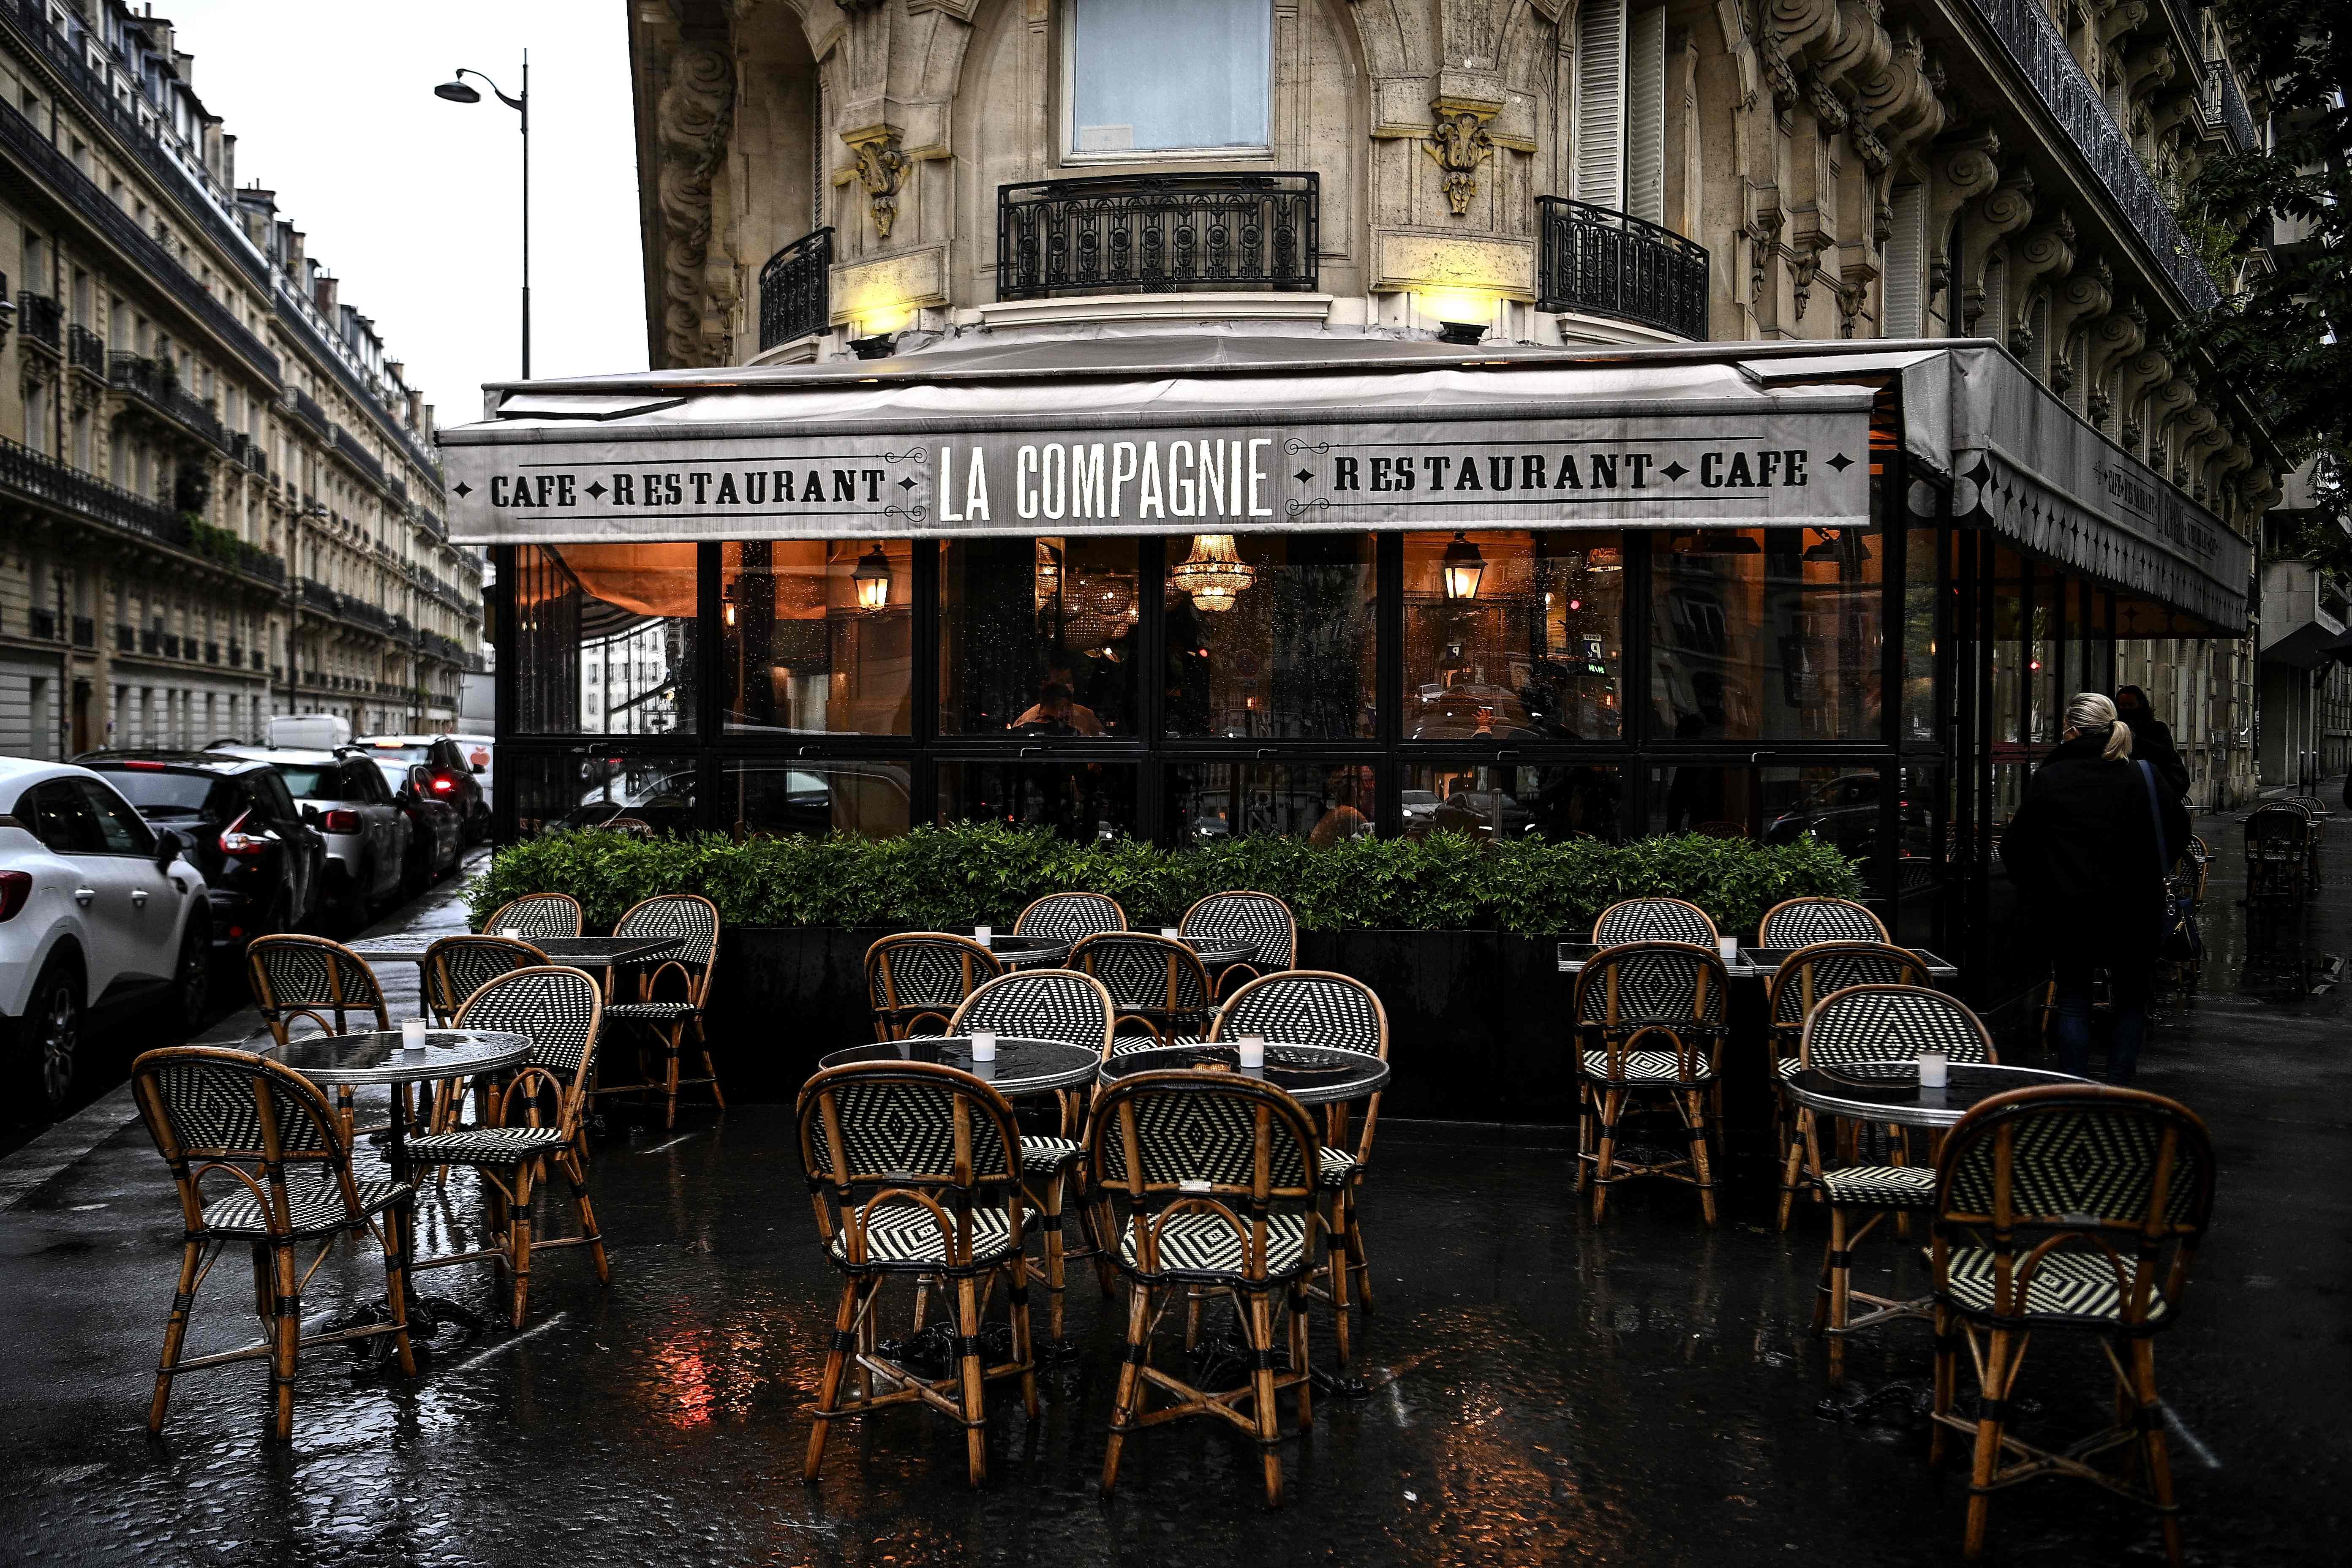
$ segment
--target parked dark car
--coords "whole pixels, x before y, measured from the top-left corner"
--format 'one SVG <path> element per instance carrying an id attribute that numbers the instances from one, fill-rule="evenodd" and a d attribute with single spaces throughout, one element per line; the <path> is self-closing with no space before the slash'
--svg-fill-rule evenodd
<path id="1" fill-rule="evenodd" d="M 305 819 L 281 777 L 266 763 L 216 753 L 137 750 L 87 753 L 79 763 L 104 775 L 153 828 L 176 830 L 189 842 L 185 857 L 202 871 L 209 887 L 212 941 L 215 949 L 241 949 L 252 937 L 296 929 L 311 916 L 325 889 L 325 837 Z"/>
<path id="2" fill-rule="evenodd" d="M 402 878 L 403 891 L 413 896 L 457 867 L 469 836 L 467 824 L 458 807 L 435 790 L 436 774 L 425 764 L 403 764 L 376 753 L 373 759 L 396 803 L 412 825 Z"/>
<path id="3" fill-rule="evenodd" d="M 478 763 L 468 759 L 468 748 L 455 736 L 390 735 L 372 737 L 354 742 L 380 763 L 392 762 L 425 767 L 430 776 L 426 787 L 431 795 L 452 805 L 459 814 L 467 843 L 487 840 L 490 830 L 490 806 L 481 776 L 487 773 L 487 761 Z"/>
<path id="4" fill-rule="evenodd" d="M 1852 858 L 1864 858 L 1876 852 L 1880 819 L 1881 783 L 1876 772 L 1843 774 L 1807 792 L 1791 809 L 1770 816 L 1763 838 L 1769 844 L 1790 844 L 1809 832 Z M 1897 801 L 1898 822 L 1905 829 L 1924 829 L 1928 822 L 1926 803 L 1906 796 Z"/>

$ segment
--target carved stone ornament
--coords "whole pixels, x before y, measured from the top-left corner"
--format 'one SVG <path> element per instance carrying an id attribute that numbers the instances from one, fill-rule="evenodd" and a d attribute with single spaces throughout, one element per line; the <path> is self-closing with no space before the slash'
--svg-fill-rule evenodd
<path id="1" fill-rule="evenodd" d="M 705 271 L 712 229 L 712 180 L 724 156 L 735 100 L 734 64 L 723 47 L 688 41 L 669 60 L 667 82 L 656 106 L 661 160 L 657 188 L 664 225 L 665 347 L 671 366 L 688 367 L 723 363 L 728 356 L 723 330 L 707 330 L 708 297 Z"/>
<path id="2" fill-rule="evenodd" d="M 899 133 L 896 127 L 879 126 L 843 134 L 856 157 L 854 175 L 866 193 L 879 239 L 889 239 L 898 208 L 898 198 L 907 173 L 914 162 L 897 146 Z"/>
<path id="3" fill-rule="evenodd" d="M 1432 104 L 1433 129 L 1423 143 L 1423 150 L 1445 173 L 1443 187 L 1453 216 L 1466 216 L 1477 191 L 1476 170 L 1494 154 L 1495 147 L 1486 124 L 1499 110 L 1499 106 L 1474 105 L 1439 100 Z"/>

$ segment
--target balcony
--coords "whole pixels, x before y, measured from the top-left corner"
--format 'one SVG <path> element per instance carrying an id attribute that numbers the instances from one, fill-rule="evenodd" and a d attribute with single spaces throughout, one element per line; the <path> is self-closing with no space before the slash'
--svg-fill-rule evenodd
<path id="1" fill-rule="evenodd" d="M 2223 129 L 2231 153 L 2242 153 L 2258 148 L 2261 140 L 2230 61 L 2225 58 L 2204 61 L 2203 106 L 2207 120 L 2219 123 Z"/>
<path id="2" fill-rule="evenodd" d="M 68 362 L 76 368 L 104 379 L 108 373 L 108 354 L 104 342 L 96 332 L 77 323 L 67 331 Z"/>
<path id="3" fill-rule="evenodd" d="M 1320 182 L 1314 173 L 1207 173 L 1063 180 L 999 187 L 997 240 L 998 299 L 1006 301 L 1086 294 L 1253 290 L 1314 292 L 1318 287 L 1318 234 Z"/>
<path id="4" fill-rule="evenodd" d="M 56 300 L 31 290 L 23 290 L 18 295 L 19 312 L 18 321 L 20 334 L 24 340 L 43 345 L 53 353 L 62 353 L 62 309 Z"/>
<path id="5" fill-rule="evenodd" d="M 381 486 L 387 480 L 383 464 L 342 426 L 334 425 L 330 427 L 332 444 L 341 455 L 368 474 Z"/>
<path id="6" fill-rule="evenodd" d="M 163 649 L 163 635 L 159 628 L 150 627 L 142 629 L 139 635 L 140 652 L 150 657 L 161 656 Z"/>
<path id="7" fill-rule="evenodd" d="M 2261 660 L 2308 670 L 2318 669 L 2351 648 L 2352 637 L 2347 637 L 2343 589 L 2313 561 L 2274 558 L 2262 565 Z"/>
<path id="8" fill-rule="evenodd" d="M 0 437 L 0 491 L 51 505 L 86 518 L 131 531 L 163 543 L 188 548 L 191 534 L 184 520 L 170 508 L 83 473 L 14 441 Z"/>
<path id="9" fill-rule="evenodd" d="M 211 407 L 183 390 L 169 365 L 133 354 L 118 353 L 110 356 L 109 384 L 135 396 L 194 434 L 224 453 L 229 448 L 229 434 Z"/>
<path id="10" fill-rule="evenodd" d="M 829 322 L 829 270 L 833 257 L 834 228 L 827 226 L 817 229 L 779 250 L 763 265 L 760 276 L 760 348 L 762 352 L 827 329 Z"/>
<path id="11" fill-rule="evenodd" d="M 1573 312 L 1638 324 L 1694 342 L 1708 337 L 1709 256 L 1705 247 L 1663 227 L 1608 208 L 1555 196 L 1538 198 L 1539 234 L 1538 309 L 1549 312 Z"/>
<path id="12" fill-rule="evenodd" d="M 181 657 L 181 638 L 175 634 L 165 633 L 162 637 L 162 650 L 164 658 L 174 658 Z"/>
<path id="13" fill-rule="evenodd" d="M 296 413 L 323 438 L 330 437 L 333 428 L 320 405 L 299 386 L 291 389 Z M 306 503 L 310 500 L 306 496 Z"/>

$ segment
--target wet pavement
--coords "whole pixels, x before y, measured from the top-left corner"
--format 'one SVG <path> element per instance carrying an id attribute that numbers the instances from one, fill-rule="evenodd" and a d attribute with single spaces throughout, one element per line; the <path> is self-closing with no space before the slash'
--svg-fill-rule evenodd
<path id="1" fill-rule="evenodd" d="M 142 1424 L 177 1255 L 179 1217 L 162 1163 L 134 1123 L 32 1184 L 19 1155 L 0 1166 L 0 1560 L 147 1564 L 1193 1563 L 1933 1563 L 1958 1561 L 1966 1471 L 1925 1463 L 1926 1325 L 1901 1322 L 1853 1343 L 1844 1409 L 1828 1402 L 1821 1343 L 1808 1334 L 1824 1226 L 1810 1214 L 1785 1237 L 1769 1228 L 1769 1177 L 1738 1164 L 1726 1226 L 1707 1233 L 1682 1189 L 1621 1188 L 1604 1229 L 1580 1216 L 1565 1149 L 1464 1127 L 1384 1121 L 1363 1208 L 1381 1306 L 1358 1344 L 1370 1397 L 1318 1400 L 1312 1435 L 1285 1445 L 1287 1506 L 1265 1511 L 1251 1445 L 1223 1426 L 1187 1421 L 1131 1437 L 1113 1500 L 1096 1495 L 1118 1355 L 1118 1315 L 1075 1269 L 1069 1319 L 1079 1359 L 1041 1376 L 1042 1417 L 1028 1420 L 1006 1384 L 989 1422 L 990 1486 L 965 1489 L 961 1434 L 938 1416 L 898 1409 L 841 1425 L 814 1488 L 797 1474 L 837 1285 L 817 1251 L 786 1107 L 739 1106 L 722 1121 L 684 1107 L 675 1132 L 617 1121 L 597 1143 L 592 1178 L 614 1280 L 600 1290 L 583 1254 L 559 1250 L 535 1261 L 529 1327 L 442 1334 L 414 1381 L 365 1370 L 331 1347 L 306 1357 L 290 1447 L 260 1440 L 266 1375 L 257 1364 L 184 1376 L 162 1440 Z M 2153 1035 L 2139 1079 L 2205 1116 L 2222 1161 L 2216 1213 L 2180 1325 L 2158 1345 L 2190 1560 L 2212 1564 L 2344 1562 L 2352 1365 L 2345 1293 L 2352 1235 L 2352 1040 L 2327 955 L 2352 952 L 2352 831 L 2335 836 L 2300 994 L 2239 910 L 2235 825 L 2207 817 L 2199 826 L 2220 852 L 2207 902 L 2207 992 Z M 2049 1564 L 2161 1560 L 2148 1516 L 2082 1484 L 2046 1479 L 2001 1494 L 1994 1510 L 1995 1560 Z M 2107 1418 L 2105 1368 L 2091 1340 L 2044 1334 L 2028 1356 L 2021 1426 L 2074 1435 Z M 231 1348 L 254 1337 L 242 1259 L 232 1259 L 199 1300 L 190 1353 Z M 471 1235 L 474 1190 L 457 1174 L 422 1207 L 423 1251 L 453 1249 Z M 343 1252 L 322 1268 L 304 1303 L 320 1319 L 382 1278 L 362 1253 Z M 1864 1249 L 1856 1286 L 1896 1295 L 1925 1289 L 1916 1253 L 1889 1244 Z M 458 1268 L 424 1280 L 499 1321 L 488 1271 Z"/>

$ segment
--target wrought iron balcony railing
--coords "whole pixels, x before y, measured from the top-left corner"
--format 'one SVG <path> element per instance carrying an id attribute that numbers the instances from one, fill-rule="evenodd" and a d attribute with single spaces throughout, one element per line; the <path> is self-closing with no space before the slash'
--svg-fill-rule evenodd
<path id="1" fill-rule="evenodd" d="M 68 361 L 75 367 L 103 378 L 107 374 L 108 355 L 104 342 L 95 331 L 87 327 L 77 324 L 68 329 Z"/>
<path id="2" fill-rule="evenodd" d="M 82 473 L 61 461 L 11 440 L 0 437 L 0 491 L 55 506 L 67 511 L 133 531 L 164 543 L 185 548 L 191 541 L 187 522 L 177 512 L 140 495 Z"/>
<path id="3" fill-rule="evenodd" d="M 365 471 L 380 484 L 385 482 L 386 475 L 383 464 L 362 442 L 341 425 L 331 426 L 332 444 L 346 458 Z"/>
<path id="4" fill-rule="evenodd" d="M 1641 324 L 1696 342 L 1708 338 L 1710 258 L 1706 247 L 1670 230 L 1613 210 L 1559 196 L 1538 198 L 1538 308 L 1546 311 L 1571 311 Z"/>
<path id="5" fill-rule="evenodd" d="M 762 352 L 827 329 L 830 321 L 829 279 L 835 229 L 825 226 L 781 248 L 762 267 L 760 277 L 760 347 Z"/>
<path id="6" fill-rule="evenodd" d="M 229 449 L 229 434 L 211 407 L 183 390 L 172 369 L 162 362 L 120 352 L 110 356 L 110 382 L 113 386 L 134 395 L 197 435 L 224 453 Z"/>
<path id="7" fill-rule="evenodd" d="M 2252 150 L 2260 144 L 2260 138 L 2229 59 L 2222 58 L 2205 60 L 2204 99 L 2208 118 L 2218 121 L 2223 128 L 2231 152 L 2241 153 Z"/>
<path id="8" fill-rule="evenodd" d="M 31 290 L 22 290 L 18 297 L 19 312 L 18 321 L 20 334 L 25 340 L 43 344 L 53 352 L 60 352 L 62 347 L 61 328 L 63 314 L 61 308 L 56 300 Z"/>
<path id="9" fill-rule="evenodd" d="M 1069 179 L 999 187 L 997 247 L 999 300 L 1013 300 L 1082 294 L 1210 290 L 1314 291 L 1318 286 L 1319 179 L 1315 173 L 1215 173 Z"/>
<path id="10" fill-rule="evenodd" d="M 296 413 L 323 437 L 330 437 L 332 427 L 321 405 L 306 392 L 298 386 L 291 389 Z"/>

